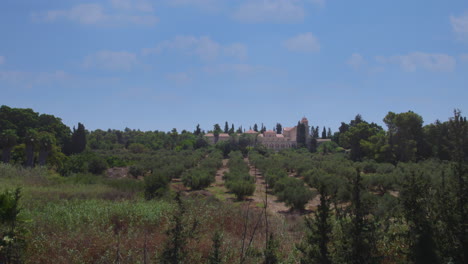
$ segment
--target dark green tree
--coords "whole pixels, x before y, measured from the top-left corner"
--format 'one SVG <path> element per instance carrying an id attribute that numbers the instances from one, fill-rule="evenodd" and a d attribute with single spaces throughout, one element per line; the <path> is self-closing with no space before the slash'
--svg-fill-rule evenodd
<path id="1" fill-rule="evenodd" d="M 302 242 L 298 247 L 299 251 L 303 254 L 301 261 L 302 264 L 311 264 L 316 263 L 327 264 L 331 264 L 329 245 L 332 229 L 332 225 L 330 221 L 331 212 L 329 199 L 330 199 L 324 184 L 320 184 L 319 190 L 320 196 L 320 203 L 315 212 L 313 217 L 306 217 L 305 222 L 307 230 L 307 234 Z"/>
<path id="2" fill-rule="evenodd" d="M 467 180 L 468 182 L 466 152 L 468 141 L 468 123 L 459 110 L 454 110 L 454 116 L 449 121 L 448 126 L 449 128 L 448 133 L 450 145 L 452 150 L 451 155 L 454 162 L 454 177 L 453 181 L 455 184 L 453 192 L 455 195 L 455 211 L 453 217 L 454 220 L 451 227 L 455 235 L 456 236 L 452 239 L 456 241 L 453 246 L 457 263 L 468 263 L 468 187 Z"/>
<path id="3" fill-rule="evenodd" d="M 209 256 L 209 259 L 208 264 L 221 264 L 222 262 L 222 253 L 221 249 L 223 241 L 223 235 L 218 229 L 214 234 L 212 238 L 213 245 L 212 246 L 212 250 Z"/>
<path id="4" fill-rule="evenodd" d="M 84 125 L 80 123 L 78 123 L 78 127 L 77 129 L 73 128 L 73 133 L 71 139 L 72 153 L 75 154 L 83 152 L 86 148 L 86 133 Z"/>
<path id="5" fill-rule="evenodd" d="M 422 156 L 421 152 L 424 148 L 423 143 L 423 132 L 422 127 L 423 121 L 422 117 L 411 111 L 408 112 L 397 114 L 389 112 L 383 120 L 386 124 L 388 128 L 389 140 L 389 145 L 397 161 L 407 162 L 410 161 L 415 161 L 418 157 Z"/>
<path id="6" fill-rule="evenodd" d="M 12 129 L 8 129 L 1 132 L 0 133 L 0 147 L 2 150 L 2 161 L 5 163 L 9 163 L 11 154 L 11 151 L 15 145 L 16 145 L 18 140 L 18 136 L 16 135 L 16 131 Z"/>
<path id="7" fill-rule="evenodd" d="M 194 132 L 195 133 L 193 134 L 197 136 L 201 134 L 201 129 L 199 124 L 198 123 Z"/>
<path id="8" fill-rule="evenodd" d="M 46 164 L 47 158 L 52 150 L 56 142 L 56 139 L 53 134 L 52 134 L 48 132 L 42 131 L 38 134 L 39 154 L 38 162 L 40 166 L 45 166 Z"/>
<path id="9" fill-rule="evenodd" d="M 327 137 L 329 139 L 333 138 L 331 137 L 333 136 L 330 128 L 328 128 Z"/>
<path id="10" fill-rule="evenodd" d="M 282 125 L 279 123 L 277 123 L 276 126 L 276 132 L 277 134 L 281 134 L 282 132 Z"/>
<path id="11" fill-rule="evenodd" d="M 235 133 L 235 131 L 234 124 L 231 124 L 231 127 L 228 132 L 229 134 L 230 135 Z"/>
<path id="12" fill-rule="evenodd" d="M 26 167 L 33 167 L 34 165 L 34 153 L 38 145 L 38 133 L 37 131 L 33 129 L 29 129 L 26 133 L 25 140 L 26 149 L 25 147 L 26 154 Z"/>
<path id="13" fill-rule="evenodd" d="M 314 130 L 312 126 L 313 134 L 313 138 L 314 138 L 318 139 L 319 137 L 319 126 L 317 126 L 317 128 L 316 126 Z"/>
<path id="14" fill-rule="evenodd" d="M 428 263 L 439 263 L 434 237 L 433 227 L 430 219 L 432 218 L 430 210 L 429 197 L 430 196 L 431 184 L 429 179 L 421 173 L 410 171 L 412 172 L 407 172 L 401 182 L 400 200 L 403 207 L 403 213 L 409 227 L 408 235 L 410 243 L 410 256 L 409 256 L 413 263 L 419 264 Z"/>
<path id="15" fill-rule="evenodd" d="M 327 138 L 327 134 L 325 126 L 324 125 L 322 132 L 322 139 L 323 139 Z"/>
<path id="16" fill-rule="evenodd" d="M 307 147 L 306 142 L 307 144 L 306 131 L 307 128 L 306 128 L 305 124 L 298 122 L 296 134 L 297 146 L 299 148 Z"/>
<path id="17" fill-rule="evenodd" d="M 257 124 L 254 124 L 253 130 L 257 132 L 258 132 L 258 128 Z"/>
<path id="18" fill-rule="evenodd" d="M 224 133 L 228 133 L 229 131 L 229 126 L 227 120 L 225 123 L 224 129 Z"/>

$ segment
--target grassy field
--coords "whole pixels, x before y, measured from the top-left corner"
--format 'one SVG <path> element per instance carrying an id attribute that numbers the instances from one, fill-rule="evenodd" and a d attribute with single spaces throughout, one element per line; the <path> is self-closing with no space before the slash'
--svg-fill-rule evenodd
<path id="1" fill-rule="evenodd" d="M 102 176 L 83 174 L 76 174 L 69 177 L 62 177 L 44 168 L 27 169 L 0 164 L 0 191 L 21 187 L 21 218 L 26 219 L 24 226 L 27 231 L 25 237 L 27 244 L 24 254 L 24 262 L 32 263 L 158 263 L 158 258 L 167 247 L 170 240 L 170 231 L 174 226 L 174 217 L 181 212 L 174 200 L 174 192 L 161 199 L 146 201 L 143 197 L 143 182 L 131 179 L 107 179 Z M 243 241 L 246 263 L 258 263 L 263 258 L 262 253 L 265 241 L 263 230 L 265 226 L 261 210 L 254 208 L 247 208 L 245 204 L 226 199 L 225 194 L 217 193 L 213 196 L 203 198 L 192 196 L 188 191 L 182 198 L 185 210 L 182 216 L 182 222 L 191 234 L 187 236 L 184 248 L 187 263 L 206 263 L 212 249 L 212 238 L 216 230 L 223 234 L 221 250 L 224 263 L 239 262 Z M 270 216 L 270 227 L 281 240 L 281 258 L 287 263 L 296 263 L 293 245 L 301 238 L 300 225 L 289 225 L 282 219 Z M 251 246 L 247 251 L 247 245 L 252 238 Z"/>

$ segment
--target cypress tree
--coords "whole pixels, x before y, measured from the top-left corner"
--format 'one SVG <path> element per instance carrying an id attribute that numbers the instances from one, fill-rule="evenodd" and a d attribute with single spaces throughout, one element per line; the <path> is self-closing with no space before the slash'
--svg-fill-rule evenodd
<path id="1" fill-rule="evenodd" d="M 86 133 L 84 125 L 80 123 L 78 123 L 78 127 L 76 130 L 74 127 L 71 141 L 72 149 L 72 154 L 75 154 L 80 153 L 84 151 L 86 147 Z"/>
<path id="2" fill-rule="evenodd" d="M 282 125 L 279 123 L 277 123 L 276 126 L 276 130 L 277 134 L 281 134 L 282 132 Z"/>
<path id="3" fill-rule="evenodd" d="M 327 136 L 326 132 L 326 128 L 324 126 L 323 128 L 322 135 L 322 139 L 325 139 Z"/>
<path id="4" fill-rule="evenodd" d="M 224 133 L 229 133 L 229 128 L 227 120 L 225 123 L 224 129 Z"/>

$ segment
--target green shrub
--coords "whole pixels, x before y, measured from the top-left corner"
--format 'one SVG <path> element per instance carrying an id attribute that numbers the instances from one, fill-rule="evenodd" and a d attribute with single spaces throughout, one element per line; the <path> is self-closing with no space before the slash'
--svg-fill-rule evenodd
<path id="1" fill-rule="evenodd" d="M 161 197 L 169 190 L 169 186 L 170 178 L 167 177 L 164 173 L 160 171 L 155 171 L 152 175 L 145 177 L 144 184 L 145 182 L 145 198 L 148 200 L 152 200 L 150 199 Z"/>
<path id="2" fill-rule="evenodd" d="M 242 200 L 245 196 L 249 196 L 253 194 L 255 190 L 255 184 L 240 180 L 238 180 L 229 183 L 229 187 L 228 187 L 236 196 L 238 200 Z"/>

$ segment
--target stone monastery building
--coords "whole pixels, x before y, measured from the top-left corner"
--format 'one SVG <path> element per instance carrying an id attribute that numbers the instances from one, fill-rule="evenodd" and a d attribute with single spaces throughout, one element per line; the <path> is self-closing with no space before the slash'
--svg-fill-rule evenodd
<path id="1" fill-rule="evenodd" d="M 256 139 L 255 142 L 263 145 L 267 148 L 275 150 L 287 149 L 288 148 L 293 148 L 297 146 L 297 126 L 292 127 L 287 127 L 283 129 L 282 134 L 277 134 L 277 132 L 272 130 L 265 131 L 264 133 L 257 132 L 253 130 L 246 131 L 244 134 L 250 135 Z M 213 133 L 209 133 L 205 135 L 210 143 L 214 144 L 221 141 L 226 141 L 230 138 L 229 134 L 224 133 L 220 133 L 217 140 Z M 307 118 L 303 117 L 300 123 L 305 125 L 306 129 L 306 141 L 309 142 L 311 138 L 310 129 Z"/>

